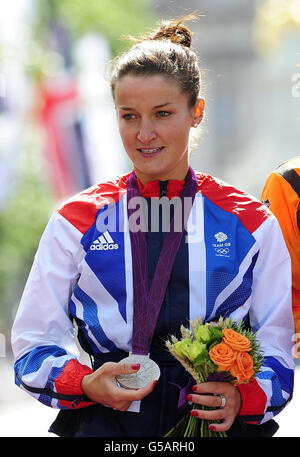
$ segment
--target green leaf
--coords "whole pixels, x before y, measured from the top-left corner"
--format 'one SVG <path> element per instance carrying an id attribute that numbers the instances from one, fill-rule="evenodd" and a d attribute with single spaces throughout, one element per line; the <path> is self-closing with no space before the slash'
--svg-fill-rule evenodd
<path id="1" fill-rule="evenodd" d="M 197 365 L 201 364 L 205 362 L 207 362 L 208 363 L 210 359 L 209 356 L 208 350 L 207 350 L 206 346 L 202 345 L 204 346 L 201 351 L 196 357 L 193 361 L 194 366 L 197 367 Z"/>

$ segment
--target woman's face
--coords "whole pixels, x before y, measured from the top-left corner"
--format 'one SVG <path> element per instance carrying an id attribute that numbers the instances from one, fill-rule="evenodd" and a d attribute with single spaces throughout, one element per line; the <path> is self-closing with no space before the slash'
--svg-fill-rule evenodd
<path id="1" fill-rule="evenodd" d="M 177 82 L 160 75 L 146 76 L 129 75 L 120 78 L 115 87 L 114 97 L 121 137 L 126 151 L 133 164 L 136 175 L 144 185 L 151 180 L 184 179 L 188 169 L 188 146 L 190 129 L 195 122 L 199 102 L 192 109 L 188 105 L 188 96 L 182 92 Z M 202 116 L 197 115 L 200 121 Z"/>

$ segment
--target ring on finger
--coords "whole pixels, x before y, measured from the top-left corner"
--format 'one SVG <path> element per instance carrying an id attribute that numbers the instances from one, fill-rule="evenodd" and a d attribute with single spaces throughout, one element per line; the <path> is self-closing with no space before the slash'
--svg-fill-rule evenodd
<path id="1" fill-rule="evenodd" d="M 219 396 L 221 400 L 221 404 L 219 406 L 220 409 L 225 407 L 226 403 L 226 397 L 222 394 L 217 395 Z"/>

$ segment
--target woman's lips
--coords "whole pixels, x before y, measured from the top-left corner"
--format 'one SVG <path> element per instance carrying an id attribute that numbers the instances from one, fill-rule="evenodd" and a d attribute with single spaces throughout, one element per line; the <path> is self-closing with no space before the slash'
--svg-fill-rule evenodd
<path id="1" fill-rule="evenodd" d="M 150 148 L 137 148 L 137 150 L 145 156 L 152 156 L 157 154 L 164 149 L 163 145 L 162 147 Z"/>

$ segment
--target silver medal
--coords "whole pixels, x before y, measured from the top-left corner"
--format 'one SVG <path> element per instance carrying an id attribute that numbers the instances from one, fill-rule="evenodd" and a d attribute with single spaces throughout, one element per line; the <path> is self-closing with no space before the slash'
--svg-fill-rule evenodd
<path id="1" fill-rule="evenodd" d="M 151 359 L 146 355 L 141 355 L 129 353 L 129 356 L 121 360 L 119 363 L 140 364 L 140 369 L 136 373 L 125 375 L 117 375 L 116 378 L 117 381 L 121 387 L 129 389 L 139 389 L 146 386 L 149 382 L 154 381 L 159 379 L 160 375 L 160 369 L 158 365 Z"/>

